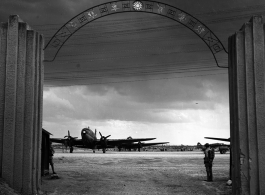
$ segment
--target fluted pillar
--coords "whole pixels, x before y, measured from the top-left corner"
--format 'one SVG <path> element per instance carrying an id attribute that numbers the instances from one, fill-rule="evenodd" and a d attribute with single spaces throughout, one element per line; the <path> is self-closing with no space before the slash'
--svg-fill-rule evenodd
<path id="1" fill-rule="evenodd" d="M 14 189 L 24 194 L 36 194 L 40 187 L 41 162 L 41 143 L 42 119 L 43 61 L 43 37 L 33 30 L 17 16 L 10 16 L 8 22 L 1 24 L 0 33 L 0 176 Z"/>
<path id="2" fill-rule="evenodd" d="M 244 24 L 241 29 L 229 38 L 229 82 L 230 104 L 230 125 L 232 162 L 232 170 L 233 194 L 243 194 L 260 195 L 265 194 L 265 151 L 265 85 L 264 42 L 264 29 L 263 18 L 260 16 L 254 16 L 248 23 Z"/>

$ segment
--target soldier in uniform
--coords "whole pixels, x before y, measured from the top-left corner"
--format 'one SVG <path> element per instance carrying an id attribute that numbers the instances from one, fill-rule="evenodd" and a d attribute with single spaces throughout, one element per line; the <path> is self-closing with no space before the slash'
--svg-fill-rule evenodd
<path id="1" fill-rule="evenodd" d="M 213 181 L 212 168 L 214 155 L 214 151 L 211 149 L 209 144 L 207 142 L 205 145 L 205 149 L 206 148 L 204 152 L 205 156 L 204 158 L 204 162 L 206 169 L 207 176 L 207 180 L 204 181 L 212 182 Z M 213 151 L 213 155 L 212 153 Z"/>
<path id="2" fill-rule="evenodd" d="M 49 163 L 51 166 L 53 173 L 54 174 L 56 174 L 54 170 L 53 156 L 55 152 L 52 146 L 52 142 L 50 140 L 49 153 Z"/>

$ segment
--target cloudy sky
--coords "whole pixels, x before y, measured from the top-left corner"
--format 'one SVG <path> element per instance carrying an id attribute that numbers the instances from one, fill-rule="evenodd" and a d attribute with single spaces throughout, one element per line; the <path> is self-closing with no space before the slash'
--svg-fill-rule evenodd
<path id="1" fill-rule="evenodd" d="M 64 45 L 53 62 L 45 62 L 44 104 L 43 127 L 57 137 L 64 137 L 69 129 L 72 136 L 80 136 L 81 129 L 88 126 L 92 129 L 96 129 L 104 135 L 111 135 L 111 138 L 126 138 L 130 136 L 135 138 L 148 137 L 157 137 L 156 141 L 167 141 L 174 145 L 187 144 L 194 145 L 198 142 L 214 142 L 203 138 L 207 136 L 230 138 L 229 115 L 228 69 L 218 68 L 210 51 L 203 41 L 189 29 L 177 22 L 158 15 L 143 13 L 121 13 L 101 18 L 90 23 L 76 32 Z M 43 34 L 47 43 L 60 27 L 80 13 L 92 7 L 110 1 L 82 0 L 1 0 L 0 13 L 0 22 L 6 22 L 9 15 L 14 14 L 18 15 L 34 29 Z M 248 21 L 253 14 L 264 14 L 265 3 L 261 0 L 249 1 L 226 0 L 222 1 L 194 0 L 187 1 L 169 0 L 159 2 L 168 4 L 186 11 L 201 21 L 216 34 L 226 48 L 228 37 L 241 28 L 244 22 Z M 227 67 L 227 55 L 217 61 Z M 45 54 L 45 59 L 51 59 L 48 50 Z"/>

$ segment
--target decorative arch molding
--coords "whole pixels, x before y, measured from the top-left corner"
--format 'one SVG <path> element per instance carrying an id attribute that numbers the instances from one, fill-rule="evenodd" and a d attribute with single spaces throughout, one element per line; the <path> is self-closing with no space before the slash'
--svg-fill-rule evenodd
<path id="1" fill-rule="evenodd" d="M 218 67 L 223 68 L 229 68 L 227 67 L 221 66 L 217 63 L 223 55 L 228 53 L 223 45 L 217 36 L 204 24 L 199 20 L 188 13 L 180 9 L 170 5 L 156 1 L 149 1 L 141 0 L 143 1 L 131 0 L 122 0 L 118 1 L 113 1 L 101 4 L 90 8 L 82 12 L 71 19 L 62 26 L 52 37 L 44 48 L 45 52 L 48 52 L 51 58 L 49 59 L 45 59 L 46 62 L 50 62 L 54 61 L 58 53 L 66 41 L 76 32 L 84 26 L 89 23 L 100 18 L 110 15 L 115 14 L 127 12 L 141 12 L 155 14 L 163 16 L 178 22 L 194 32 L 195 34 L 203 40 L 210 50 L 213 55 L 215 60 Z"/>

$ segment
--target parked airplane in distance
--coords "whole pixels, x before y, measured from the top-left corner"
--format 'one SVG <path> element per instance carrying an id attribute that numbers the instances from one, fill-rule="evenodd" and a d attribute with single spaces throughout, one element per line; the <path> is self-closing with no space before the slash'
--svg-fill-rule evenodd
<path id="1" fill-rule="evenodd" d="M 112 135 L 104 136 L 99 132 L 99 133 L 101 137 L 100 139 L 97 139 L 97 131 L 93 132 L 89 127 L 87 128 L 83 128 L 81 131 L 81 139 L 77 139 L 77 137 L 74 137 L 70 136 L 70 132 L 68 129 L 68 135 L 67 135 L 63 138 L 50 138 L 51 141 L 55 143 L 61 143 L 65 145 L 66 147 L 69 146 L 70 148 L 70 153 L 74 152 L 73 151 L 73 146 L 80 148 L 88 148 L 92 149 L 95 154 L 95 149 L 102 149 L 103 153 L 107 152 L 106 151 L 106 148 L 123 147 L 128 147 L 133 148 L 137 146 L 137 147 L 140 152 L 140 148 L 146 145 L 146 143 L 142 143 L 142 141 L 147 141 L 157 139 L 155 138 L 147 138 L 127 139 L 107 139 Z M 150 144 L 154 144 L 152 145 L 158 144 L 162 144 L 167 143 L 169 142 L 161 142 L 159 143 L 147 143 Z M 137 144 L 134 143 L 137 142 Z"/>
<path id="2" fill-rule="evenodd" d="M 130 149 L 138 149 L 139 153 L 141 151 L 139 150 L 143 147 L 155 145 L 166 144 L 170 142 L 160 142 L 146 143 L 139 141 L 136 143 L 132 142 L 132 140 L 135 140 L 130 136 L 126 139 L 130 141 L 131 142 L 122 143 L 118 143 L 120 144 L 116 145 L 116 148 L 117 146 L 120 152 L 122 148 L 126 149 L 130 151 L 132 150 Z"/>
<path id="3" fill-rule="evenodd" d="M 228 150 L 229 152 L 230 146 L 231 145 L 227 145 L 222 143 L 211 143 L 213 144 L 209 144 L 211 148 L 218 149 L 220 150 L 218 151 L 222 154 L 225 154 Z M 200 145 L 202 144 L 199 142 L 197 144 L 197 148 L 200 149 L 202 149 L 204 151 L 206 149 L 204 145 Z"/>
<path id="4" fill-rule="evenodd" d="M 222 144 L 219 148 L 221 154 L 225 154 L 230 148 L 230 145 Z M 222 138 L 208 137 L 204 137 L 207 139 L 217 140 L 222 141 L 230 142 L 230 138 Z"/>

